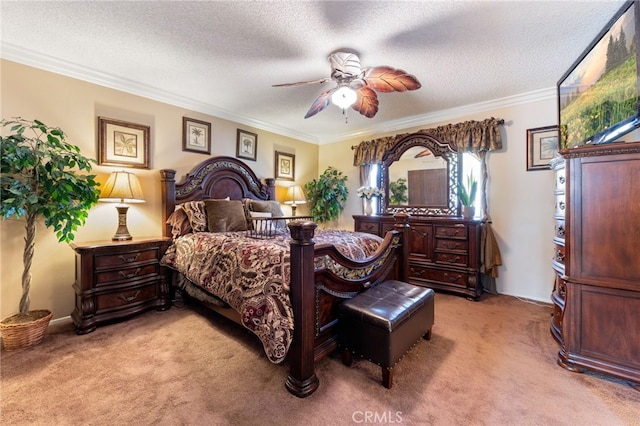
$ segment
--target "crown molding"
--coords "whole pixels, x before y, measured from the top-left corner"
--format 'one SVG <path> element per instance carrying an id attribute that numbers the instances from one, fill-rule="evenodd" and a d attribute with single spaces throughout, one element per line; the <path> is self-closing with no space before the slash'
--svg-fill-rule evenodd
<path id="1" fill-rule="evenodd" d="M 338 142 L 351 139 L 398 131 L 413 127 L 426 126 L 431 123 L 453 120 L 479 113 L 548 99 L 556 97 L 556 87 L 548 88 L 497 99 L 400 119 L 384 122 L 357 132 L 345 133 L 333 138 L 320 138 L 283 127 L 274 125 L 188 98 L 127 79 L 113 76 L 98 70 L 80 66 L 10 44 L 3 41 L 0 45 L 0 57 L 12 61 L 113 89 L 140 96 L 153 100 L 199 112 L 302 141 L 320 145 Z"/>

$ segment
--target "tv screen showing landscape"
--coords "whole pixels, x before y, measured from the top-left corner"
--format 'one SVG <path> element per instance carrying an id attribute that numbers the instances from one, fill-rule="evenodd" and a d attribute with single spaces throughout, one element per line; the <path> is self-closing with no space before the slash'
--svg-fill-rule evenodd
<path id="1" fill-rule="evenodd" d="M 610 142 L 640 126 L 638 64 L 638 7 L 637 2 L 628 2 L 621 9 L 603 31 L 558 83 L 558 95 L 560 146 L 564 148 L 571 148 L 586 144 L 596 144 Z"/>

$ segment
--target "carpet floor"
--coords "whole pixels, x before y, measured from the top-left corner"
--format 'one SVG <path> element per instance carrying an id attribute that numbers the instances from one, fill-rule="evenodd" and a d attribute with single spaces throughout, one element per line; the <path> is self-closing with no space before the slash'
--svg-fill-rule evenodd
<path id="1" fill-rule="evenodd" d="M 435 323 L 431 341 L 421 341 L 396 365 L 392 390 L 380 385 L 380 368 L 364 360 L 355 360 L 351 367 L 344 366 L 336 353 L 316 364 L 321 387 L 304 400 L 287 393 L 284 384 L 289 367 L 270 363 L 264 354 L 259 341 L 245 329 L 203 308 L 179 305 L 165 312 L 149 312 L 123 322 L 102 327 L 87 335 L 77 336 L 69 323 L 50 326 L 41 345 L 27 350 L 0 353 L 0 424 L 5 425 L 335 425 L 366 424 L 469 425 L 640 425 L 640 392 L 629 383 L 593 373 L 571 373 L 556 363 L 558 346 L 549 333 L 551 306 L 526 302 L 510 296 L 485 295 L 478 303 L 438 292 L 435 303 Z"/>

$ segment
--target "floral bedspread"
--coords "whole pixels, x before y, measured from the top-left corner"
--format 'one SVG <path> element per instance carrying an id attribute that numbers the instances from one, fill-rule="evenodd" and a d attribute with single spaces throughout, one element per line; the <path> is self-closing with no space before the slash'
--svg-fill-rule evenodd
<path id="1" fill-rule="evenodd" d="M 165 254 L 161 263 L 182 273 L 189 280 L 227 303 L 241 315 L 243 325 L 258 336 L 270 361 L 278 364 L 285 358 L 293 337 L 293 313 L 289 297 L 290 265 L 289 247 L 290 237 L 287 233 L 278 234 L 274 238 L 266 239 L 248 238 L 244 232 L 212 233 L 198 232 L 178 237 Z M 357 261 L 373 254 L 383 240 L 375 235 L 339 230 L 319 230 L 315 232 L 314 240 L 316 244 L 333 244 L 345 256 Z"/>

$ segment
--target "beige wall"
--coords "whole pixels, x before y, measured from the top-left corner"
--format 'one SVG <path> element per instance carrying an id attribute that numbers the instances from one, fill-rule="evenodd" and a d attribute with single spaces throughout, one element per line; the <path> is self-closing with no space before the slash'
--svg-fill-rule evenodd
<path id="1" fill-rule="evenodd" d="M 140 178 L 147 203 L 131 205 L 128 215 L 128 228 L 133 236 L 153 236 L 162 235 L 159 169 L 172 168 L 177 170 L 177 178 L 181 179 L 194 165 L 206 159 L 206 155 L 182 151 L 182 117 L 186 116 L 212 123 L 212 155 L 235 156 L 237 128 L 241 128 L 258 134 L 257 162 L 246 161 L 260 178 L 274 177 L 274 150 L 291 153 L 296 155 L 296 181 L 303 184 L 318 176 L 317 161 L 319 146 L 151 100 L 8 61 L 1 60 L 1 117 L 6 118 L 17 116 L 30 119 L 36 118 L 51 126 L 58 126 L 67 133 L 69 142 L 79 146 L 84 155 L 97 159 L 97 117 L 101 116 L 150 126 L 150 170 L 129 169 Z M 31 307 L 52 309 L 56 318 L 67 317 L 74 308 L 74 253 L 67 244 L 58 243 L 53 232 L 41 223 L 37 227 L 36 248 L 32 271 Z M 21 290 L 22 256 L 24 232 L 24 221 L 4 220 L 0 222 L 0 319 L 17 312 Z M 114 204 L 100 203 L 91 209 L 87 222 L 76 234 L 76 241 L 109 240 L 117 228 L 117 218 Z M 93 171 L 102 182 L 118 167 L 95 166 Z M 277 197 L 284 197 L 284 188 L 291 183 L 278 181 Z M 309 213 L 305 205 L 299 207 L 299 214 Z"/>

